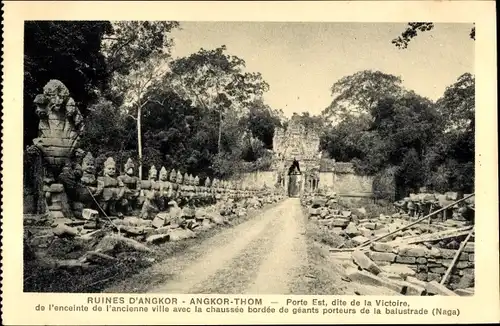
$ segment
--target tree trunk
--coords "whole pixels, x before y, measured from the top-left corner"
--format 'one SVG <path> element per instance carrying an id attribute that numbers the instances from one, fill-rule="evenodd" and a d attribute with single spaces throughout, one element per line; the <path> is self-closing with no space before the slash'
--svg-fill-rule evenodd
<path id="1" fill-rule="evenodd" d="M 138 148 L 138 156 L 139 160 L 138 165 L 138 172 L 139 180 L 142 180 L 142 146 L 141 117 L 141 112 L 142 106 L 138 105 L 137 122 L 137 128 Z"/>
<path id="2" fill-rule="evenodd" d="M 219 125 L 218 142 L 218 153 L 221 153 L 221 144 L 222 128 L 222 110 L 220 110 L 219 121 Z"/>

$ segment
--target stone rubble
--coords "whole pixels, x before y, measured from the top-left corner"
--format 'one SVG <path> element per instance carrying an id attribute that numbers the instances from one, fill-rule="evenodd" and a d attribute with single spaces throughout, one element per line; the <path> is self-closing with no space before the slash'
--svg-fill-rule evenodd
<path id="1" fill-rule="evenodd" d="M 343 262 L 346 279 L 368 285 L 383 287 L 401 295 L 453 295 L 468 296 L 474 294 L 474 236 L 467 242 L 444 286 L 440 284 L 462 242 L 473 227 L 473 220 L 459 215 L 459 210 L 455 209 L 453 214 L 449 214 L 447 220 L 437 219 L 425 220 L 410 227 L 376 241 L 374 239 L 400 229 L 424 215 L 414 217 L 416 210 L 409 212 L 408 205 L 402 207 L 399 202 L 394 205 L 395 212 L 387 215 L 383 214 L 372 218 L 364 207 L 347 207 L 335 193 L 326 194 L 306 194 L 301 198 L 301 202 L 310 219 L 316 222 L 320 228 L 344 238 L 344 244 L 338 248 L 332 248 L 332 258 Z M 445 203 L 441 197 L 422 194 L 411 196 L 411 201 L 403 200 L 407 203 L 418 201 L 435 204 L 436 200 L 441 199 L 441 206 L 435 206 L 433 211 L 450 204 L 459 197 L 448 193 L 445 198 L 449 201 Z M 473 207 L 474 200 L 465 200 L 467 208 Z"/>
<path id="2" fill-rule="evenodd" d="M 177 201 L 170 201 L 168 211 L 158 213 L 151 219 L 146 219 L 135 216 L 114 217 L 104 218 L 91 209 L 83 209 L 82 221 L 65 218 L 61 218 L 49 221 L 45 225 L 27 226 L 25 234 L 25 248 L 30 249 L 30 253 L 39 253 L 43 250 L 43 254 L 34 256 L 33 259 L 40 259 L 51 268 L 63 268 L 69 271 L 74 270 L 87 270 L 96 265 L 113 264 L 120 260 L 121 254 L 129 252 L 138 252 L 151 253 L 160 248 L 159 245 L 165 242 L 174 242 L 197 237 L 200 232 L 204 232 L 218 225 L 231 225 L 234 220 L 247 216 L 249 211 L 261 209 L 268 205 L 279 202 L 283 199 L 283 195 L 273 190 L 266 189 L 248 198 L 239 198 L 227 196 L 223 196 L 213 204 L 198 207 L 190 206 L 179 207 Z M 73 248 L 84 249 L 85 253 L 76 260 L 72 251 Z M 63 246 L 63 252 L 52 252 L 53 243 Z"/>

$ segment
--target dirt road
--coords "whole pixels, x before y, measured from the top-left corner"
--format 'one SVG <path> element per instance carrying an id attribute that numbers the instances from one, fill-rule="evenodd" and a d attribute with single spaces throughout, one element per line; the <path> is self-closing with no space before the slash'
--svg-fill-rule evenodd
<path id="1" fill-rule="evenodd" d="M 307 268 L 303 268 L 307 261 L 307 248 L 305 243 L 304 228 L 305 219 L 301 209 L 299 199 L 289 198 L 272 208 L 265 210 L 255 217 L 232 228 L 226 229 L 212 237 L 188 249 L 181 254 L 166 259 L 152 266 L 143 277 L 148 278 L 134 289 L 127 285 L 127 292 L 134 291 L 157 293 L 207 293 L 230 294 L 288 294 L 300 292 Z M 123 292 L 123 284 L 106 289 L 106 292 Z M 133 284 L 136 280 L 128 279 L 129 284 Z"/>

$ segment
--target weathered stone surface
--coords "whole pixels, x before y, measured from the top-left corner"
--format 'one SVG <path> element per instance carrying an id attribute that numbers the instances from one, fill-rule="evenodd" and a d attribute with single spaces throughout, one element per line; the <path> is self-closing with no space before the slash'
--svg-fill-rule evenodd
<path id="1" fill-rule="evenodd" d="M 465 246 L 463 250 L 464 252 L 469 253 L 474 253 L 475 251 L 475 247 L 474 242 L 468 242 Z"/>
<path id="2" fill-rule="evenodd" d="M 99 212 L 95 210 L 86 208 L 82 210 L 82 218 L 88 220 L 92 220 L 96 219 L 99 215 Z"/>
<path id="3" fill-rule="evenodd" d="M 389 272 L 383 271 L 377 275 L 380 276 L 378 277 L 385 278 L 393 280 L 402 280 L 402 279 L 401 275 L 395 273 Z"/>
<path id="4" fill-rule="evenodd" d="M 357 250 L 355 250 L 352 254 L 352 258 L 355 263 L 361 268 L 370 272 L 376 275 L 380 273 L 381 271 L 380 267 L 369 258 L 366 254 L 361 251 Z"/>
<path id="5" fill-rule="evenodd" d="M 444 274 L 446 272 L 446 268 L 444 267 L 432 267 L 434 268 L 430 268 L 430 272 L 440 274 Z"/>
<path id="6" fill-rule="evenodd" d="M 371 230 L 375 230 L 376 228 L 376 223 L 366 223 L 362 225 L 367 229 Z"/>
<path id="7" fill-rule="evenodd" d="M 410 296 L 422 296 L 426 294 L 427 292 L 427 290 L 425 288 L 425 286 L 420 286 L 412 283 L 406 282 L 407 286 L 405 295 Z"/>
<path id="8" fill-rule="evenodd" d="M 315 198 L 312 203 L 312 208 L 324 207 L 326 205 L 327 201 L 325 198 Z"/>
<path id="9" fill-rule="evenodd" d="M 354 237 L 360 235 L 361 233 L 356 226 L 355 223 L 351 222 L 350 222 L 347 226 L 345 230 L 344 230 L 347 235 L 351 237 Z"/>
<path id="10" fill-rule="evenodd" d="M 403 265 L 395 264 L 391 264 L 393 265 L 383 266 L 382 269 L 383 271 L 389 273 L 395 274 L 400 276 L 403 280 L 405 280 L 407 276 L 415 276 L 416 272 L 408 267 Z"/>
<path id="11" fill-rule="evenodd" d="M 377 276 L 371 273 L 364 270 L 359 270 L 352 268 L 348 268 L 346 271 L 346 276 L 351 280 L 355 282 L 358 282 L 362 284 L 374 286 L 383 286 L 384 282 Z"/>
<path id="12" fill-rule="evenodd" d="M 427 263 L 427 259 L 423 257 L 418 257 L 416 260 L 417 264 L 425 264 Z"/>
<path id="13" fill-rule="evenodd" d="M 396 253 L 397 251 L 396 247 L 389 243 L 377 242 L 375 242 L 371 244 L 371 250 L 379 252 L 381 252 Z"/>
<path id="14" fill-rule="evenodd" d="M 152 223 L 153 226 L 157 228 L 160 228 L 166 224 L 166 220 L 164 215 L 157 214 L 153 220 Z"/>
<path id="15" fill-rule="evenodd" d="M 165 242 L 169 240 L 170 235 L 168 234 L 155 234 L 157 235 L 152 235 L 146 238 L 146 242 L 149 243 L 156 244 Z"/>
<path id="16" fill-rule="evenodd" d="M 377 261 L 394 262 L 396 257 L 396 254 L 387 252 L 370 252 L 370 255 L 369 255 L 372 260 Z"/>
<path id="17" fill-rule="evenodd" d="M 398 251 L 398 255 L 400 256 L 413 257 L 426 257 L 428 254 L 428 249 L 424 246 L 409 245 L 405 246 L 401 246 Z"/>
<path id="18" fill-rule="evenodd" d="M 445 259 L 453 259 L 457 251 L 456 250 L 446 249 L 440 249 L 441 253 L 442 253 L 442 257 Z"/>
<path id="19" fill-rule="evenodd" d="M 403 293 L 403 290 L 407 289 L 406 288 L 406 287 L 403 282 L 404 281 L 398 280 L 385 278 L 380 276 L 380 273 L 378 277 L 381 279 L 382 285 L 383 286 L 392 290 L 398 293 Z"/>
<path id="20" fill-rule="evenodd" d="M 53 234 L 59 237 L 75 237 L 79 233 L 77 229 L 73 227 L 70 227 L 64 224 L 58 224 L 53 230 Z"/>
<path id="21" fill-rule="evenodd" d="M 178 241 L 189 238 L 193 238 L 196 237 L 196 233 L 188 229 L 185 229 L 180 228 L 172 230 L 169 234 L 171 236 L 169 237 L 169 241 Z"/>
<path id="22" fill-rule="evenodd" d="M 457 294 L 446 287 L 433 280 L 434 281 L 431 281 L 426 284 L 426 288 L 427 292 L 435 295 L 454 296 L 458 296 Z"/>
<path id="23" fill-rule="evenodd" d="M 424 288 L 424 290 L 426 286 L 426 282 L 419 279 L 413 276 L 410 276 L 410 275 L 406 277 L 406 281 L 409 283 L 413 284 L 421 288 Z M 426 275 L 425 280 L 427 277 Z"/>
<path id="24" fill-rule="evenodd" d="M 368 241 L 369 241 L 369 239 L 363 236 L 357 236 L 353 238 L 352 237 L 352 241 L 355 245 L 359 245 L 364 243 Z"/>
<path id="25" fill-rule="evenodd" d="M 471 262 L 474 262 L 475 260 L 475 255 L 473 254 L 469 254 L 468 260 Z"/>
<path id="26" fill-rule="evenodd" d="M 428 274 L 427 281 L 432 282 L 430 281 L 435 281 L 440 282 L 442 277 L 441 274 L 440 274 L 429 272 Z"/>
<path id="27" fill-rule="evenodd" d="M 415 277 L 419 280 L 423 281 L 427 281 L 428 277 L 428 273 L 426 272 L 420 272 L 416 274 Z"/>
<path id="28" fill-rule="evenodd" d="M 475 282 L 474 275 L 473 275 L 468 274 L 461 277 L 456 287 L 458 289 L 465 289 L 473 287 Z"/>
<path id="29" fill-rule="evenodd" d="M 426 265 L 417 265 L 417 273 L 420 272 L 427 272 L 429 271 L 429 267 Z"/>
<path id="30" fill-rule="evenodd" d="M 346 227 L 349 223 L 349 221 L 345 219 L 341 219 L 335 218 L 336 219 L 331 219 L 331 225 L 337 227 Z"/>
<path id="31" fill-rule="evenodd" d="M 397 255 L 395 260 L 397 263 L 408 264 L 415 264 L 416 262 L 416 257 L 402 256 Z"/>

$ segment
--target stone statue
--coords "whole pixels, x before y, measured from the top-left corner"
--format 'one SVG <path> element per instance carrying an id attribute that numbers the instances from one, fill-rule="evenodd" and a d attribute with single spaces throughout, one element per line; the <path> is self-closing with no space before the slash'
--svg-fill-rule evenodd
<path id="1" fill-rule="evenodd" d="M 165 167 L 162 167 L 159 174 L 159 185 L 160 189 L 159 190 L 160 194 L 159 195 L 159 210 L 163 210 L 167 207 L 165 203 L 168 203 L 172 197 L 173 193 L 172 184 L 169 180 L 169 175 Z"/>
<path id="2" fill-rule="evenodd" d="M 37 95 L 34 101 L 36 108 L 36 114 L 40 117 L 39 128 L 39 136 L 33 140 L 35 146 L 42 152 L 52 171 L 50 172 L 57 172 L 65 163 L 76 147 L 79 136 L 83 128 L 83 117 L 76 106 L 74 101 L 69 95 L 69 91 L 65 85 L 58 80 L 51 80 L 43 87 L 43 94 Z"/>
<path id="3" fill-rule="evenodd" d="M 124 166 L 124 174 L 118 177 L 118 181 L 124 185 L 124 195 L 121 202 L 121 208 L 123 209 L 123 213 L 130 214 L 133 210 L 137 208 L 137 204 L 138 198 L 140 194 L 141 188 L 141 183 L 138 177 L 134 176 L 135 170 L 135 166 L 131 158 L 129 158 Z"/>
<path id="4" fill-rule="evenodd" d="M 205 180 L 204 186 L 208 188 L 209 187 L 211 186 L 211 181 L 209 177 L 208 176 Z"/>
<path id="5" fill-rule="evenodd" d="M 99 204 L 104 212 L 109 216 L 121 216 L 121 213 L 117 212 L 116 207 L 117 202 L 121 200 L 124 194 L 125 187 L 123 183 L 116 178 L 115 179 L 116 169 L 116 164 L 113 158 L 109 157 L 104 163 L 103 176 L 97 178 L 97 189 L 95 195 L 95 197 L 99 196 Z"/>
<path id="6" fill-rule="evenodd" d="M 195 176 L 193 180 L 194 186 L 199 186 L 200 180 L 198 176 Z"/>
<path id="7" fill-rule="evenodd" d="M 158 172 L 154 164 L 150 169 L 148 173 L 148 180 L 141 183 L 145 186 L 144 189 L 144 200 L 141 211 L 140 217 L 144 219 L 149 219 L 153 217 L 155 213 L 159 211 L 157 203 L 160 193 L 160 184 L 157 180 Z"/>
<path id="8" fill-rule="evenodd" d="M 40 153 L 43 158 L 45 171 L 44 182 L 45 197 L 48 205 L 49 213 L 52 218 L 61 217 L 65 215 L 58 207 L 61 205 L 51 205 L 51 200 L 57 202 L 61 200 L 66 201 L 64 193 L 66 192 L 62 183 L 59 183 L 58 178 L 64 166 L 66 166 L 76 148 L 79 136 L 83 128 L 83 117 L 70 96 L 69 91 L 63 83 L 55 79 L 50 81 L 43 87 L 43 93 L 36 96 L 34 100 L 35 111 L 39 118 L 38 133 L 38 137 L 33 140 L 34 145 L 27 149 L 29 152 Z M 68 166 L 65 170 L 65 175 L 69 173 Z M 61 204 L 65 206 L 69 203 L 65 202 Z M 73 173 L 76 178 L 78 179 L 77 173 Z"/>

